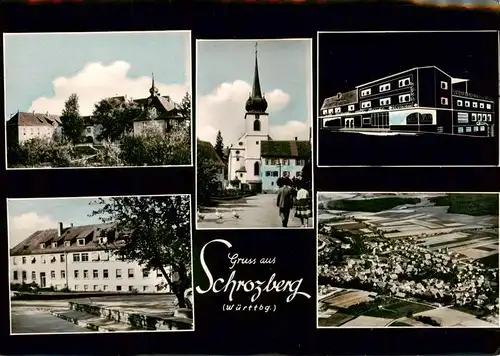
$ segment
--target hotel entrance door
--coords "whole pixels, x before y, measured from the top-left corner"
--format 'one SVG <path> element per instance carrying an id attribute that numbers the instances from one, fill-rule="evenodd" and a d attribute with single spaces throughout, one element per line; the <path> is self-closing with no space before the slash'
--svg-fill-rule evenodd
<path id="1" fill-rule="evenodd" d="M 389 128 L 389 113 L 387 112 L 379 112 L 377 113 L 372 113 L 371 116 L 371 123 L 372 127 L 379 128 Z"/>
<path id="2" fill-rule="evenodd" d="M 346 118 L 345 120 L 345 124 L 344 128 L 354 128 L 354 118 Z"/>

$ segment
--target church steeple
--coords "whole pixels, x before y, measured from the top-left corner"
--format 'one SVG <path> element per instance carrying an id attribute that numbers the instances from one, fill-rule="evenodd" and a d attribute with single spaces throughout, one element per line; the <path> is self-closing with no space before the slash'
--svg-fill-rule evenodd
<path id="1" fill-rule="evenodd" d="M 261 89 L 260 82 L 258 67 L 258 42 L 255 45 L 255 59 L 254 76 L 253 81 L 252 92 L 249 97 L 246 103 L 246 111 L 249 112 L 264 113 L 266 110 L 268 105 L 266 100 L 262 93 Z"/>
<path id="2" fill-rule="evenodd" d="M 154 74 L 153 72 L 152 75 L 152 83 L 151 87 L 149 91 L 151 95 L 152 96 L 159 95 L 158 89 L 155 87 Z"/>

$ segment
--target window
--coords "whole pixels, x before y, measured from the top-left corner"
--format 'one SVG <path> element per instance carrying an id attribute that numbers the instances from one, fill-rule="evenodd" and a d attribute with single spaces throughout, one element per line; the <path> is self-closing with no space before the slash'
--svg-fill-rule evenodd
<path id="1" fill-rule="evenodd" d="M 118 291 L 122 291 L 122 287 L 120 286 L 116 286 L 116 290 Z"/>
<path id="2" fill-rule="evenodd" d="M 238 149 L 236 152 L 237 155 L 241 153 L 240 152 Z"/>
<path id="3" fill-rule="evenodd" d="M 477 119 L 478 121 L 482 121 L 483 117 L 484 116 L 480 113 L 477 114 Z"/>
<path id="4" fill-rule="evenodd" d="M 239 145 L 242 146 L 243 146 L 243 142 L 239 142 Z"/>
<path id="5" fill-rule="evenodd" d="M 490 121 L 491 123 L 492 119 L 492 114 L 488 114 L 488 121 Z"/>
<path id="6" fill-rule="evenodd" d="M 93 288 L 94 291 L 98 291 L 99 287 L 98 285 L 94 285 Z"/>
<path id="7" fill-rule="evenodd" d="M 468 123 L 469 121 L 469 114 L 467 113 L 462 112 L 458 112 L 457 117 L 458 124 L 459 123 Z"/>
<path id="8" fill-rule="evenodd" d="M 442 97 L 441 98 L 441 105 L 448 105 L 448 98 Z"/>
<path id="9" fill-rule="evenodd" d="M 60 262 L 65 262 L 65 255 L 64 254 L 60 254 Z"/>
<path id="10" fill-rule="evenodd" d="M 367 125 L 371 124 L 371 118 L 369 117 L 364 117 L 363 120 L 363 124 L 369 124 Z"/>
<path id="11" fill-rule="evenodd" d="M 476 132 L 480 131 L 479 130 L 479 126 L 474 126 L 474 127 L 473 131 Z"/>
<path id="12" fill-rule="evenodd" d="M 386 84 L 380 85 L 379 90 L 381 92 L 389 91 L 391 88 L 391 86 L 389 82 L 388 84 Z"/>
<path id="13" fill-rule="evenodd" d="M 99 275 L 98 270 L 93 270 L 93 278 L 95 279 L 99 278 Z"/>
<path id="14" fill-rule="evenodd" d="M 371 103 L 370 101 L 366 101 L 361 103 L 361 108 L 369 108 L 371 107 Z"/>
<path id="15" fill-rule="evenodd" d="M 481 109 L 484 109 L 485 105 L 484 103 L 480 103 L 479 105 Z"/>
<path id="16" fill-rule="evenodd" d="M 116 278 L 122 278 L 122 270 L 120 269 L 116 269 Z"/>
<path id="17" fill-rule="evenodd" d="M 458 107 L 462 107 L 463 105 L 463 101 L 461 100 L 457 100 L 457 105 Z"/>
<path id="18" fill-rule="evenodd" d="M 410 78 L 406 78 L 399 80 L 399 86 L 400 88 L 403 87 L 410 85 L 411 81 Z"/>
<path id="19" fill-rule="evenodd" d="M 147 292 L 148 290 L 148 286 L 143 286 L 143 292 Z"/>
<path id="20" fill-rule="evenodd" d="M 22 257 L 22 264 L 26 264 L 26 257 Z"/>
<path id="21" fill-rule="evenodd" d="M 469 127 L 466 127 L 466 132 L 472 132 L 472 131 L 471 127 L 467 126 Z"/>
<path id="22" fill-rule="evenodd" d="M 74 278 L 77 279 L 79 278 L 79 271 L 78 270 L 74 270 Z"/>
<path id="23" fill-rule="evenodd" d="M 23 281 L 27 279 L 27 272 L 26 271 L 22 271 L 22 279 Z"/>
<path id="24" fill-rule="evenodd" d="M 56 272 L 55 271 L 51 271 L 51 279 L 55 279 L 56 277 Z"/>
<path id="25" fill-rule="evenodd" d="M 99 261 L 99 253 L 97 252 L 93 252 L 92 255 L 92 261 Z M 100 241 L 100 243 L 103 243 L 104 239 L 105 238 L 101 238 Z"/>
<path id="26" fill-rule="evenodd" d="M 305 166 L 305 160 L 303 159 L 297 159 L 296 164 L 298 166 Z"/>
<path id="27" fill-rule="evenodd" d="M 327 112 L 327 110 L 322 110 L 322 114 L 325 115 L 327 115 L 328 110 Z"/>
<path id="28" fill-rule="evenodd" d="M 149 276 L 149 271 L 145 269 L 143 269 L 142 272 L 143 278 L 148 278 Z"/>
<path id="29" fill-rule="evenodd" d="M 133 290 L 133 286 L 129 286 L 129 292 L 133 292 L 134 288 Z"/>
<path id="30" fill-rule="evenodd" d="M 64 244 L 65 247 L 69 247 L 71 244 L 71 242 L 69 241 L 65 241 Z"/>
<path id="31" fill-rule="evenodd" d="M 261 129 L 261 125 L 259 120 L 255 120 L 253 126 L 254 131 L 260 131 Z"/>
<path id="32" fill-rule="evenodd" d="M 13 278 L 14 280 L 18 280 L 18 271 L 13 271 Z"/>
<path id="33" fill-rule="evenodd" d="M 13 265 L 17 265 L 17 261 L 16 257 L 14 257 L 12 258 L 13 264 Z"/>
<path id="34" fill-rule="evenodd" d="M 391 98 L 382 98 L 384 99 L 380 99 L 380 105 L 382 106 L 386 105 L 390 105 L 391 103 Z"/>
<path id="35" fill-rule="evenodd" d="M 66 277 L 66 275 L 65 270 L 62 270 L 60 271 L 61 279 L 65 279 Z"/>
<path id="36" fill-rule="evenodd" d="M 51 263 L 55 263 L 56 261 L 56 257 L 53 255 L 50 256 L 50 261 Z"/>
<path id="37" fill-rule="evenodd" d="M 256 145 L 260 144 L 259 143 L 259 141 L 256 141 Z"/>
<path id="38" fill-rule="evenodd" d="M 32 279 L 32 280 L 36 280 L 36 272 L 34 271 L 32 271 L 32 277 L 31 275 Z"/>
<path id="39" fill-rule="evenodd" d="M 405 95 L 400 95 L 399 98 L 399 102 L 402 103 L 410 102 L 411 98 L 410 94 L 403 94 Z"/>
<path id="40" fill-rule="evenodd" d="M 78 239 L 77 241 L 77 245 L 80 246 L 86 245 L 85 244 L 85 239 Z"/>
<path id="41" fill-rule="evenodd" d="M 334 110 L 335 109 L 332 108 L 328 109 L 328 114 L 333 114 Z"/>
<path id="42" fill-rule="evenodd" d="M 77 292 L 80 288 L 80 286 L 79 285 L 75 285 L 75 289 Z"/>
<path id="43" fill-rule="evenodd" d="M 239 157 L 238 158 L 237 156 L 236 161 L 239 161 Z"/>
<path id="44" fill-rule="evenodd" d="M 355 110 L 355 106 L 353 105 L 349 105 L 348 107 L 348 111 L 354 111 Z"/>
<path id="45" fill-rule="evenodd" d="M 34 256 L 31 260 L 31 264 L 35 264 L 36 263 L 36 259 Z"/>
<path id="46" fill-rule="evenodd" d="M 241 172 L 240 174 L 240 178 L 243 178 L 243 174 Z"/>
<path id="47" fill-rule="evenodd" d="M 89 272 L 88 270 L 84 270 L 83 273 L 83 277 L 84 279 L 88 279 L 89 277 Z"/>
<path id="48" fill-rule="evenodd" d="M 45 247 L 45 243 L 41 243 L 43 244 L 40 244 L 40 249 L 44 249 Z"/>
<path id="49" fill-rule="evenodd" d="M 134 269 L 128 269 L 128 278 L 134 278 Z"/>
<path id="50" fill-rule="evenodd" d="M 485 126 L 483 125 L 481 126 L 480 127 L 480 131 L 485 131 Z"/>
<path id="51" fill-rule="evenodd" d="M 464 132 L 463 127 L 458 127 L 458 131 L 457 129 L 458 133 L 463 133 Z"/>
<path id="52" fill-rule="evenodd" d="M 489 104 L 486 104 L 486 109 L 491 109 L 491 104 L 487 103 Z"/>
<path id="53" fill-rule="evenodd" d="M 107 285 L 103 285 L 103 291 L 107 291 L 108 290 L 108 286 Z"/>
<path id="54" fill-rule="evenodd" d="M 336 107 L 338 108 L 335 108 L 335 113 L 340 113 L 341 112 L 341 108 L 340 107 Z"/>
<path id="55" fill-rule="evenodd" d="M 273 173 L 273 177 L 278 177 L 278 171 L 274 171 Z"/>
<path id="56" fill-rule="evenodd" d="M 448 89 L 448 83 L 444 81 L 441 81 L 441 89 L 446 90 Z"/>
<path id="57" fill-rule="evenodd" d="M 478 107 L 478 103 L 477 102 L 473 102 L 472 105 L 473 108 L 477 108 Z"/>
<path id="58" fill-rule="evenodd" d="M 362 97 L 367 96 L 371 94 L 371 89 L 366 89 L 361 91 L 361 95 Z"/>
<path id="59" fill-rule="evenodd" d="M 82 262 L 87 262 L 89 261 L 89 257 L 88 253 L 83 253 L 82 252 L 81 257 Z"/>
<path id="60" fill-rule="evenodd" d="M 465 101 L 465 107 L 470 107 L 470 101 Z"/>
<path id="61" fill-rule="evenodd" d="M 108 276 L 108 271 L 109 270 L 105 269 L 103 271 L 103 277 L 104 279 L 108 279 L 109 275 Z"/>
<path id="62" fill-rule="evenodd" d="M 255 176 L 259 176 L 260 174 L 260 166 L 259 162 L 255 162 L 254 165 L 254 174 Z"/>
<path id="63" fill-rule="evenodd" d="M 78 253 L 74 253 L 73 256 L 73 262 L 80 262 L 80 254 Z"/>
<path id="64" fill-rule="evenodd" d="M 41 262 L 42 264 L 46 264 L 46 256 L 41 256 Z"/>
<path id="65" fill-rule="evenodd" d="M 471 116 L 472 114 L 472 121 L 476 121 L 477 120 L 476 113 L 472 113 Z"/>
<path id="66" fill-rule="evenodd" d="M 265 174 L 266 177 L 270 177 L 271 176 L 271 172 L 270 171 L 266 171 Z"/>

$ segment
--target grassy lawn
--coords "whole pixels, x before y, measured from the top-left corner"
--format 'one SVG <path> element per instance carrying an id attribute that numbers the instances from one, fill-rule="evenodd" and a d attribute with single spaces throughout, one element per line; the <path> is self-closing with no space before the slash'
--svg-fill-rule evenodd
<path id="1" fill-rule="evenodd" d="M 328 318 L 320 318 L 319 321 L 319 327 L 339 326 L 355 318 L 356 316 L 339 312 L 337 312 L 337 313 Z"/>
<path id="2" fill-rule="evenodd" d="M 391 319 L 395 319 L 401 317 L 406 316 L 409 311 L 412 311 L 413 314 L 415 314 L 429 310 L 434 308 L 432 306 L 428 306 L 411 302 L 412 301 L 398 301 L 394 302 L 389 301 L 386 305 L 384 302 L 384 309 L 378 309 L 378 308 L 370 310 L 361 315 L 367 316 L 383 318 Z"/>

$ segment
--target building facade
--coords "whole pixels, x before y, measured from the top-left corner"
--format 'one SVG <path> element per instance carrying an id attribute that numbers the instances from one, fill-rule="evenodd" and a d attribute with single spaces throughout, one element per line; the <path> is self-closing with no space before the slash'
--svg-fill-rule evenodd
<path id="1" fill-rule="evenodd" d="M 253 84 L 251 92 L 245 106 L 245 131 L 236 143 L 231 144 L 229 149 L 228 166 L 228 181 L 234 180 L 238 180 L 249 185 L 250 190 L 257 192 L 262 191 L 261 166 L 261 143 L 272 139 L 269 134 L 269 115 L 267 111 L 268 104 L 261 89 L 258 67 L 257 48 L 256 46 L 255 55 L 255 62 Z"/>
<path id="2" fill-rule="evenodd" d="M 64 228 L 60 222 L 57 229 L 38 231 L 10 250 L 10 284 L 29 284 L 34 282 L 41 288 L 47 288 L 52 287 L 56 290 L 87 291 L 131 292 L 148 293 L 167 293 L 169 289 L 165 279 L 160 271 L 147 270 L 134 261 L 124 261 L 113 254 L 113 249 L 123 243 L 112 223 Z M 171 273 L 170 269 L 166 268 L 166 273 Z"/>
<path id="3" fill-rule="evenodd" d="M 266 193 L 276 193 L 279 188 L 276 183 L 279 177 L 287 176 L 291 179 L 296 178 L 301 178 L 303 169 L 307 160 L 311 155 L 311 145 L 309 141 L 296 141 L 267 141 L 262 143 L 261 150 L 261 168 L 262 191 Z"/>
<path id="4" fill-rule="evenodd" d="M 435 66 L 414 68 L 361 85 L 350 91 L 325 99 L 319 113 L 320 127 L 324 129 L 372 133 L 430 133 L 489 137 L 494 136 L 495 120 L 495 103 L 492 98 L 484 97 L 468 92 L 468 79 L 454 78 Z"/>
<path id="5" fill-rule="evenodd" d="M 31 139 L 37 138 L 50 140 L 60 138 L 62 131 L 60 117 L 58 116 L 47 113 L 43 114 L 32 112 L 31 113 L 19 111 L 9 119 L 6 124 L 7 144 L 10 146 L 21 144 Z"/>

